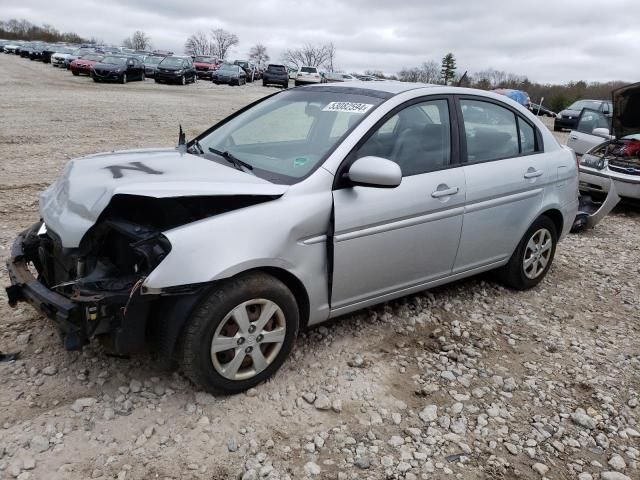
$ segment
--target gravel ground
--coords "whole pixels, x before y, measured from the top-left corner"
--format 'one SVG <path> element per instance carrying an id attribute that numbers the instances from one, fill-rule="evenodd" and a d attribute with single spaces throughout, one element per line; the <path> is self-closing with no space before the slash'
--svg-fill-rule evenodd
<path id="1" fill-rule="evenodd" d="M 525 292 L 508 291 L 487 274 L 366 310 L 303 333 L 290 360 L 273 380 L 239 396 L 222 398 L 196 391 L 180 374 L 159 371 L 147 356 L 125 359 L 109 357 L 95 344 L 80 352 L 64 352 L 54 327 L 24 304 L 15 310 L 0 302 L 0 350 L 22 352 L 18 361 L 0 364 L 0 478 L 39 479 L 147 479 L 151 478 L 252 479 L 320 478 L 325 479 L 533 479 L 626 480 L 639 478 L 640 434 L 639 261 L 640 213 L 630 208 L 620 208 L 594 230 L 567 239 L 558 249 L 553 268 L 538 288 Z M 57 176 L 67 159 L 89 153 L 128 147 L 168 146 L 176 143 L 178 122 L 190 137 L 239 107 L 274 90 L 259 86 L 219 87 L 203 82 L 185 87 L 157 85 L 149 81 L 124 85 L 99 85 L 48 66 L 0 54 L 0 256 L 4 262 L 15 234 L 37 219 L 37 193 Z M 0 271 L 0 285 L 9 283 L 4 265 Z"/>

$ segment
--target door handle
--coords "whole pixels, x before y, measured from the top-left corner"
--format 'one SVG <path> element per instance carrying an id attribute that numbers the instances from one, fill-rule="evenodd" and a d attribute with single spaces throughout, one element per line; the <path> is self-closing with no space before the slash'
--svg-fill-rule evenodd
<path id="1" fill-rule="evenodd" d="M 450 188 L 446 185 L 439 185 L 437 190 L 431 193 L 431 197 L 434 198 L 439 198 L 454 195 L 458 193 L 459 191 L 459 187 L 454 187 Z"/>
<path id="2" fill-rule="evenodd" d="M 578 137 L 574 135 L 570 135 L 569 138 L 572 140 L 578 140 Z"/>
<path id="3" fill-rule="evenodd" d="M 535 170 L 531 167 L 524 175 L 525 180 L 526 179 L 530 179 L 539 177 L 543 175 L 543 170 Z"/>

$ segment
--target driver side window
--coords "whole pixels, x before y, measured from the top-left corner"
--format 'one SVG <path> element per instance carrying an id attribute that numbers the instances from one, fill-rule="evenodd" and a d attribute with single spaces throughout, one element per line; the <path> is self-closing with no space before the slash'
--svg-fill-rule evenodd
<path id="1" fill-rule="evenodd" d="M 443 168 L 450 164 L 451 156 L 451 133 L 448 103 L 445 99 L 417 103 L 410 105 L 396 113 L 378 128 L 358 149 L 355 153 L 355 159 L 367 156 L 375 156 L 385 158 L 396 162 L 400 167 L 404 177 L 425 173 Z"/>

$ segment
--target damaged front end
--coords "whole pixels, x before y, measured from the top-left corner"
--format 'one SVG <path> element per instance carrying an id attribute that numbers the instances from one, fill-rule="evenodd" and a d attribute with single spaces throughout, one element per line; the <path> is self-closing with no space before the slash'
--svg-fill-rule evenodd
<path id="1" fill-rule="evenodd" d="M 600 145 L 583 155 L 580 161 L 580 180 L 581 200 L 580 211 L 574 224 L 574 231 L 592 227 L 596 224 L 613 209 L 622 198 L 640 200 L 640 140 L 632 138 L 613 140 Z M 602 197 L 606 195 L 605 201 L 598 203 L 593 201 L 591 196 Z"/>
<path id="2" fill-rule="evenodd" d="M 15 306 L 18 301 L 27 301 L 55 322 L 63 336 L 65 349 L 78 350 L 94 336 L 108 340 L 113 351 L 124 354 L 141 349 L 144 343 L 146 320 L 155 296 L 142 296 L 138 294 L 146 275 L 158 265 L 171 249 L 170 243 L 159 231 L 121 220 L 108 220 L 98 224 L 88 232 L 80 246 L 74 249 L 64 248 L 55 232 L 47 230 L 44 224 L 39 222 L 18 236 L 13 246 L 7 266 L 12 285 L 6 289 L 10 305 Z"/>
<path id="3" fill-rule="evenodd" d="M 86 231 L 77 247 L 66 247 L 59 234 L 40 222 L 20 234 L 15 241 L 7 265 L 11 286 L 6 288 L 10 305 L 14 306 L 21 301 L 26 301 L 55 322 L 63 337 L 65 348 L 69 350 L 81 349 L 91 338 L 98 337 L 112 352 L 123 355 L 142 350 L 149 341 L 167 357 L 171 356 L 180 326 L 208 284 L 177 285 L 151 292 L 144 287 L 145 278 L 162 262 L 173 248 L 163 231 L 271 200 L 275 196 L 236 195 L 157 198 L 125 194 L 114 195 L 93 226 Z"/>

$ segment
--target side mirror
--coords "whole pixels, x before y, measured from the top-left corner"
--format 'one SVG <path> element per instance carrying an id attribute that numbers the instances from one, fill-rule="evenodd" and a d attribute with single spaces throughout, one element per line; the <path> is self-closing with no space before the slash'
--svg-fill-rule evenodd
<path id="1" fill-rule="evenodd" d="M 402 177 L 402 173 L 399 165 L 392 161 L 379 157 L 371 156 L 367 156 L 359 159 L 354 162 L 348 170 L 347 177 L 353 185 L 382 188 L 395 188 L 401 184 Z"/>
<path id="2" fill-rule="evenodd" d="M 602 128 L 597 128 L 593 129 L 592 134 L 606 139 L 610 139 L 610 134 L 609 129 L 600 127 Z"/>

